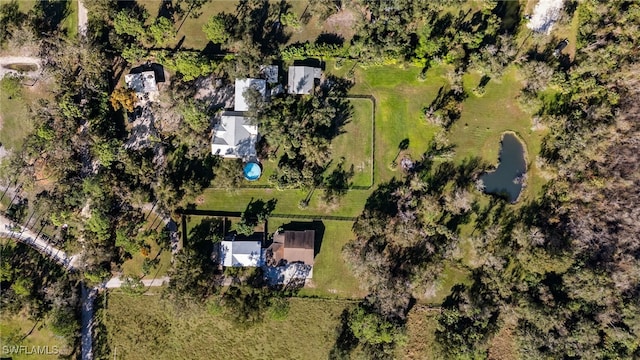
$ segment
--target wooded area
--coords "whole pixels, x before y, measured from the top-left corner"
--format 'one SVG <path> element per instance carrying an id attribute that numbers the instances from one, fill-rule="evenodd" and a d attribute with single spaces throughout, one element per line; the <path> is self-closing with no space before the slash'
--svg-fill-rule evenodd
<path id="1" fill-rule="evenodd" d="M 79 280 L 94 286 L 123 271 L 125 262 L 142 253 L 141 273 L 149 274 L 162 251 L 172 251 L 167 233 L 148 222 L 153 209 L 178 217 L 181 210 L 234 201 L 223 210 L 247 209 L 233 230 L 249 235 L 278 208 L 306 212 L 316 189 L 322 189 L 310 215 L 358 216 L 337 261 L 344 262 L 368 296 L 340 307 L 324 327 L 335 327 L 335 334 L 322 357 L 391 359 L 415 340 L 416 316 L 428 317 L 434 343 L 426 357 L 462 359 L 496 358 L 500 340 L 520 359 L 640 358 L 640 69 L 637 38 L 640 34 L 640 4 L 632 1 L 565 1 L 557 26 L 572 31 L 571 53 L 558 48 L 561 38 L 526 28 L 531 2 L 394 0 L 312 1 L 301 10 L 286 1 L 247 0 L 211 14 L 207 0 L 148 2 L 87 1 L 89 24 L 86 38 L 70 34 L 63 23 L 70 10 L 63 3 L 38 2 L 25 12 L 17 1 L 0 3 L 0 46 L 3 53 L 17 48 L 41 59 L 47 96 L 27 94 L 21 78 L 8 76 L 2 78 L 2 103 L 16 108 L 1 123 L 16 139 L 3 140 L 11 153 L 1 161 L 0 178 L 9 203 L 4 214 L 20 225 L 31 221 L 60 240 L 60 246 L 83 254 L 81 271 L 69 275 L 24 245 L 2 242 L 2 314 L 26 311 L 35 322 L 47 318 L 47 326 L 73 346 L 78 346 Z M 300 289 L 265 284 L 261 271 L 223 271 L 210 259 L 215 245 L 223 237 L 221 219 L 205 219 L 184 235 L 191 242 L 173 255 L 163 306 L 206 307 L 210 315 L 224 317 L 231 329 L 248 329 L 288 318 L 302 307 L 290 298 L 300 296 Z M 234 194 L 243 183 L 241 162 L 215 157 L 210 148 L 214 120 L 224 106 L 201 94 L 233 84 L 234 79 L 258 76 L 262 64 L 286 65 L 309 58 L 323 65 L 324 76 L 312 95 L 273 94 L 268 102 L 251 89 L 245 95 L 249 104 L 248 118 L 261 129 L 260 156 L 271 165 L 263 211 L 249 211 L 262 187 Z M 527 193 L 514 204 L 484 193 L 479 177 L 494 168 L 483 149 L 462 148 L 487 140 L 460 141 L 459 134 L 489 138 L 491 122 L 477 124 L 473 106 L 484 101 L 500 116 L 531 117 L 525 140 L 528 172 L 519 176 Z M 349 96 L 367 89 L 375 94 L 386 85 L 384 95 L 373 104 L 370 150 L 372 188 L 354 195 L 352 187 L 353 166 L 336 157 L 334 143 L 355 112 Z M 135 91 L 124 88 L 124 73 L 147 62 L 161 65 L 164 78 L 158 101 L 141 111 Z M 425 87 L 395 95 L 409 98 L 397 102 L 388 78 L 408 75 L 417 83 L 432 82 L 434 96 L 424 104 L 417 93 L 432 93 Z M 207 13 L 196 33 L 187 36 L 207 38 L 208 44 L 200 49 L 182 49 L 181 26 Z M 306 28 L 346 18 L 353 33 L 325 33 L 303 40 Z M 376 132 L 379 118 L 395 124 L 380 128 L 422 133 L 424 144 Z M 135 142 L 137 110 L 149 117 L 146 141 Z M 491 96 L 493 86 L 505 86 L 519 95 Z M 128 282 L 124 292 L 135 298 L 146 289 Z M 427 303 L 435 306 L 435 313 L 411 312 Z M 16 132 L 17 114 L 28 119 L 28 126 Z M 419 117 L 420 127 L 405 129 L 409 117 Z M 228 195 L 205 191 L 214 184 Z M 107 344 L 95 356 L 110 356 Z M 460 279 L 448 277 L 453 268 L 461 274 Z M 151 243 L 159 256 L 150 258 Z M 224 286 L 223 275 L 234 281 Z"/>

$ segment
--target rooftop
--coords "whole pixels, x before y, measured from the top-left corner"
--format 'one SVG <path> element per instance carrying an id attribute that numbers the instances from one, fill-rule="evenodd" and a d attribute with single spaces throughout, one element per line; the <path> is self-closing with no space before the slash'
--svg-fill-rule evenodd
<path id="1" fill-rule="evenodd" d="M 214 134 L 212 140 L 212 153 L 227 158 L 239 158 L 248 159 L 256 156 L 256 145 L 258 134 L 258 129 L 256 125 L 250 124 L 248 119 L 236 112 L 226 112 L 222 114 L 220 121 L 214 126 Z"/>
<path id="2" fill-rule="evenodd" d="M 146 71 L 138 73 L 125 75 L 125 81 L 128 88 L 133 89 L 136 93 L 140 94 L 144 94 L 152 92 L 157 92 L 158 90 L 154 71 Z"/>
<path id="3" fill-rule="evenodd" d="M 275 234 L 273 239 L 273 243 L 269 248 L 273 254 L 274 260 L 278 263 L 284 260 L 288 263 L 301 262 L 308 265 L 314 265 L 314 260 L 315 230 L 305 230 L 303 231 L 286 231 Z"/>
<path id="4" fill-rule="evenodd" d="M 261 241 L 221 241 L 220 246 L 220 257 L 222 265 L 226 267 L 256 267 L 262 265 L 262 254 Z"/>
<path id="5" fill-rule="evenodd" d="M 314 80 L 321 77 L 321 69 L 307 66 L 290 66 L 288 74 L 288 93 L 293 94 L 312 94 L 314 86 Z"/>
<path id="6" fill-rule="evenodd" d="M 257 79 L 247 78 L 243 79 L 235 79 L 235 96 L 234 111 L 245 111 L 249 110 L 249 107 L 244 96 L 245 91 L 250 88 L 255 88 L 265 99 L 266 93 L 266 81 L 263 79 Z"/>

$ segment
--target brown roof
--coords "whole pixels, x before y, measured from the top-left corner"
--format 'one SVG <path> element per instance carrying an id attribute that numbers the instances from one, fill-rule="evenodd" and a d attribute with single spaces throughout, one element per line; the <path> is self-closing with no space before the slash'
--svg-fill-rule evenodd
<path id="1" fill-rule="evenodd" d="M 281 260 L 285 260 L 289 263 L 298 262 L 302 262 L 308 265 L 314 265 L 314 249 L 315 231 L 311 230 L 306 230 L 304 231 L 286 231 L 274 235 L 274 242 L 270 247 L 273 253 L 274 259 L 277 263 Z"/>

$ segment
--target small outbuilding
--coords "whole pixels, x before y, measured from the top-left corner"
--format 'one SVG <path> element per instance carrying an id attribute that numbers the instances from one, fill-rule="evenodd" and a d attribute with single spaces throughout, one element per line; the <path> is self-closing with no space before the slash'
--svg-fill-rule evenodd
<path id="1" fill-rule="evenodd" d="M 262 96 L 264 100 L 266 97 L 266 81 L 262 79 L 244 78 L 246 79 L 235 79 L 235 89 L 234 110 L 242 112 L 250 110 L 244 95 L 246 91 L 250 88 L 257 90 Z"/>
<path id="2" fill-rule="evenodd" d="M 321 70 L 322 69 L 308 66 L 290 66 L 288 74 L 288 94 L 312 94 L 315 86 L 315 80 L 321 78 Z"/>
<path id="3" fill-rule="evenodd" d="M 263 262 L 262 245 L 261 241 L 250 241 L 228 240 L 220 242 L 220 263 L 225 267 L 257 267 L 262 266 Z"/>

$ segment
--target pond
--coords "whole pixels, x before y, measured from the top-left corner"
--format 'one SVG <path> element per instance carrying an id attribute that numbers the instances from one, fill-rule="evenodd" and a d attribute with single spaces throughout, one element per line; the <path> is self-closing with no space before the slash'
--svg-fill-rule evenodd
<path id="1" fill-rule="evenodd" d="M 506 132 L 502 137 L 498 168 L 494 171 L 486 173 L 480 177 L 484 185 L 484 191 L 487 193 L 506 197 L 512 203 L 518 199 L 523 186 L 523 181 L 526 170 L 525 154 L 523 143 L 518 139 L 514 133 Z"/>

